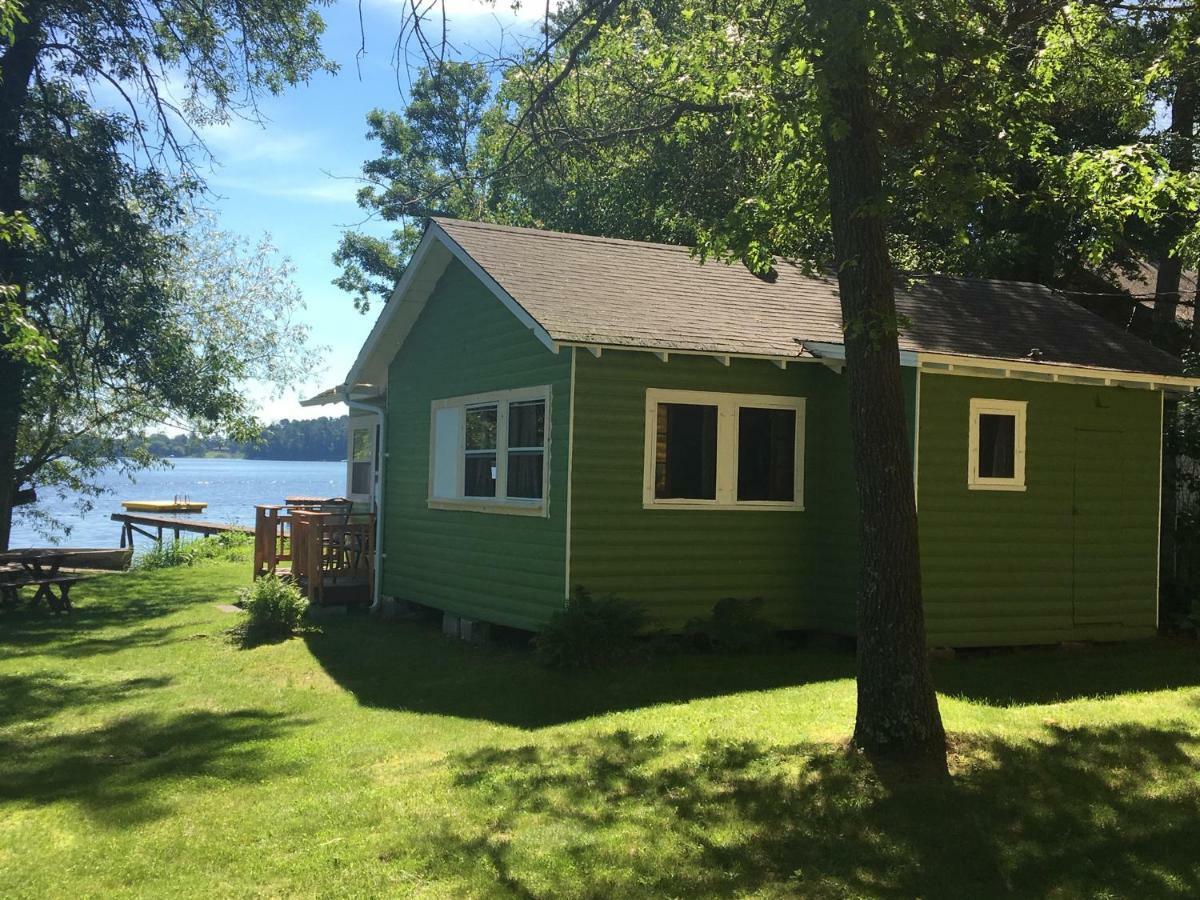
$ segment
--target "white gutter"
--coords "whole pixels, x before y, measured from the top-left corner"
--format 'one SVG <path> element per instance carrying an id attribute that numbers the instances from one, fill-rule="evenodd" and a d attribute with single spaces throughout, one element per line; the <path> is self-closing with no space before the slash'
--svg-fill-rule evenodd
<path id="1" fill-rule="evenodd" d="M 375 450 L 377 463 L 374 498 L 376 520 L 373 588 L 369 611 L 374 612 L 378 611 L 381 605 L 381 588 L 383 552 L 382 548 L 383 526 L 383 498 L 387 440 L 386 399 L 378 405 L 346 397 L 345 401 L 350 408 L 371 413 L 379 417 L 379 437 Z"/>

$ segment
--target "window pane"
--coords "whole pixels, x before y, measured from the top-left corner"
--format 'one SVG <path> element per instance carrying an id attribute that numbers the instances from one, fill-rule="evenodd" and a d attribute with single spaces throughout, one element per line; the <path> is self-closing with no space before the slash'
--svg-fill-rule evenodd
<path id="1" fill-rule="evenodd" d="M 508 447 L 544 447 L 545 412 L 545 400 L 514 403 L 509 405 L 509 432 Z"/>
<path id="2" fill-rule="evenodd" d="M 981 413 L 979 417 L 979 448 L 978 471 L 980 478 L 1015 478 L 1015 452 L 1016 416 L 1004 414 L 985 414 Z"/>
<path id="3" fill-rule="evenodd" d="M 656 498 L 715 499 L 716 473 L 717 407 L 705 405 L 659 403 L 657 414 L 657 432 L 655 466 L 655 494 Z"/>
<path id="4" fill-rule="evenodd" d="M 796 410 L 742 407 L 739 411 L 738 476 L 737 499 L 743 501 L 795 501 Z"/>
<path id="5" fill-rule="evenodd" d="M 371 462 L 369 460 L 361 462 L 353 462 L 351 465 L 351 483 L 350 490 L 352 494 L 359 495 L 369 494 L 371 490 Z"/>
<path id="6" fill-rule="evenodd" d="M 352 434 L 352 462 L 359 462 L 369 461 L 371 458 L 371 450 L 370 433 L 369 429 L 363 428 L 355 428 Z"/>
<path id="7" fill-rule="evenodd" d="M 496 449 L 497 423 L 497 405 L 493 405 L 470 407 L 466 409 L 466 450 L 492 450 Z"/>
<path id="8" fill-rule="evenodd" d="M 496 456 L 495 452 L 483 453 L 477 453 L 466 454 L 464 473 L 464 495 L 470 497 L 496 497 Z"/>
<path id="9" fill-rule="evenodd" d="M 539 451 L 515 451 L 508 454 L 507 491 L 509 498 L 530 499 L 543 499 L 543 453 Z"/>

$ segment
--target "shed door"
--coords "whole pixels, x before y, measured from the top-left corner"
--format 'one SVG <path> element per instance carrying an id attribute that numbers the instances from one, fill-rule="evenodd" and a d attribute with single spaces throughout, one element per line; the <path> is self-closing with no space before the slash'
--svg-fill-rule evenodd
<path id="1" fill-rule="evenodd" d="M 1128 607 L 1128 595 L 1132 586 L 1126 582 L 1131 568 L 1127 557 L 1129 552 L 1122 539 L 1122 513 L 1124 508 L 1125 434 L 1121 432 L 1075 430 L 1073 504 L 1073 571 L 1074 593 L 1073 612 L 1075 624 L 1121 623 L 1123 609 Z"/>

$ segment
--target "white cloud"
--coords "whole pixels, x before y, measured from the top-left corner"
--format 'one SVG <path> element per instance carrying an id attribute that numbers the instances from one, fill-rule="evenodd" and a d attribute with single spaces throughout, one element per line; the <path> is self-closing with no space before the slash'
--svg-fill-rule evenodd
<path id="1" fill-rule="evenodd" d="M 213 186 L 224 193 L 237 192 L 247 192 L 259 195 L 319 203 L 354 205 L 358 182 L 352 179 L 338 179 L 326 176 L 306 183 L 274 182 L 252 179 L 217 177 L 212 180 Z"/>
<path id="2" fill-rule="evenodd" d="M 219 162 L 235 161 L 240 162 L 256 161 L 279 162 L 293 161 L 310 154 L 316 143 L 315 136 L 307 133 L 284 130 L 269 123 L 264 126 L 252 121 L 236 118 L 225 124 L 207 126 L 199 130 L 201 136 Z"/>

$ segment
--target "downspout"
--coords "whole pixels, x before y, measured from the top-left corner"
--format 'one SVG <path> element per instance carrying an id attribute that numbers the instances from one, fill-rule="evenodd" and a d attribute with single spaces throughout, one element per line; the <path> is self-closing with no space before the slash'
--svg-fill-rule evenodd
<path id="1" fill-rule="evenodd" d="M 349 408 L 369 412 L 379 417 L 379 437 L 375 452 L 378 463 L 374 488 L 374 500 L 376 520 L 373 590 L 369 612 L 376 612 L 380 609 L 381 601 L 382 558 L 383 554 L 382 544 L 383 530 L 383 494 L 385 477 L 387 434 L 386 409 L 386 397 L 380 406 L 352 399 L 347 396 L 346 401 Z"/>

